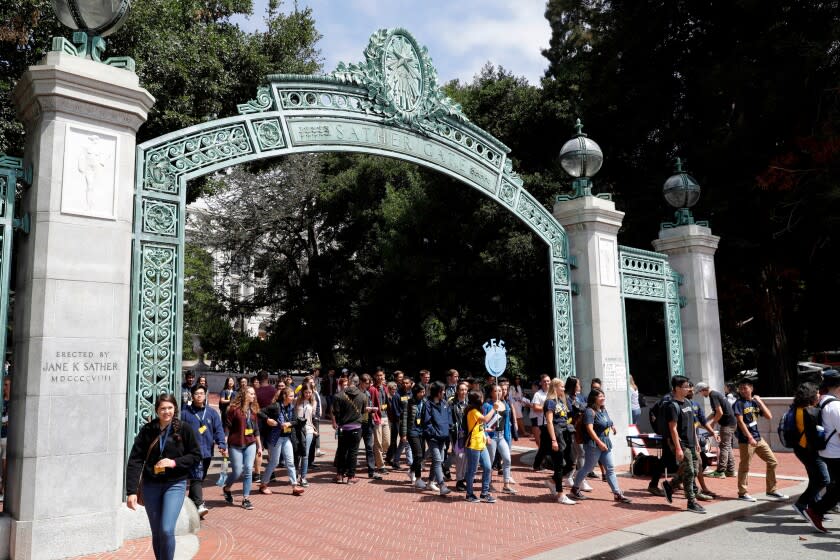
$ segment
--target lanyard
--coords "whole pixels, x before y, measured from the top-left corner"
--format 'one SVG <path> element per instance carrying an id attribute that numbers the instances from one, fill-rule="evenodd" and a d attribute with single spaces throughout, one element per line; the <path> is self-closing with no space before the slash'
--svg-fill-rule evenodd
<path id="1" fill-rule="evenodd" d="M 246 427 L 249 429 L 253 429 L 252 418 L 252 412 L 249 408 L 245 414 L 246 414 Z"/>
<path id="2" fill-rule="evenodd" d="M 207 411 L 207 407 L 206 406 L 202 409 L 203 413 L 200 417 L 194 408 L 191 404 L 191 409 L 194 415 L 199 419 L 200 423 L 200 425 L 204 425 L 204 420 L 206 416 Z"/>
<path id="3" fill-rule="evenodd" d="M 170 423 L 162 432 L 159 439 L 159 449 L 161 456 L 162 456 L 171 427 Z"/>
<path id="4" fill-rule="evenodd" d="M 292 414 L 291 409 L 291 405 L 282 405 L 279 409 L 279 414 L 281 423 L 290 422 Z"/>

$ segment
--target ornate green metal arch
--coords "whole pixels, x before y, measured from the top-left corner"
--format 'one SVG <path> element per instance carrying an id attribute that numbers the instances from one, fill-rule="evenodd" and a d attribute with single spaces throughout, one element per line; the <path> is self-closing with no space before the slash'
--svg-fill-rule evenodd
<path id="1" fill-rule="evenodd" d="M 622 308 L 624 299 L 636 299 L 664 303 L 664 308 L 667 343 L 668 363 L 670 376 L 684 375 L 684 356 L 680 309 L 685 304 L 679 294 L 679 287 L 682 283 L 682 277 L 670 267 L 667 255 L 625 246 L 619 246 L 619 265 L 621 280 Z M 626 313 L 623 313 L 626 347 Z"/>
<path id="2" fill-rule="evenodd" d="M 568 240 L 564 230 L 547 209 L 525 190 L 508 157 L 509 147 L 468 121 L 459 107 L 439 89 L 435 70 L 426 51 L 402 28 L 375 32 L 365 52 L 365 61 L 358 64 L 341 64 L 327 76 L 269 75 L 266 86 L 259 88 L 255 99 L 239 106 L 239 115 L 180 130 L 138 145 L 137 152 L 133 261 L 128 433 L 133 435 L 151 411 L 154 395 L 175 388 L 180 378 L 186 181 L 219 169 L 255 160 L 302 152 L 346 151 L 381 155 L 415 163 L 456 178 L 494 200 L 516 215 L 549 246 L 556 374 L 566 377 L 574 373 L 574 363 Z"/>

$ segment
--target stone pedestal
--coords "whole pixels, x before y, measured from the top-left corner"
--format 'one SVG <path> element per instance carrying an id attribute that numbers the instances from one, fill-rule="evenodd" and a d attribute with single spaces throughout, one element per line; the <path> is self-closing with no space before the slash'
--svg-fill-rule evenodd
<path id="1" fill-rule="evenodd" d="M 135 134 L 154 102 L 133 72 L 54 51 L 25 73 L 13 95 L 27 132 L 26 161 L 34 166 L 33 185 L 24 194 L 22 211 L 31 213 L 32 229 L 17 247 L 17 290 L 15 306 L 15 367 L 10 420 L 9 479 L 17 482 L 8 488 L 5 506 L 12 516 L 11 558 L 60 558 L 119 548 L 124 538 L 118 509 L 122 507 L 125 447 L 125 426 L 135 154 Z"/>
<path id="2" fill-rule="evenodd" d="M 578 289 L 578 295 L 572 297 L 576 369 L 584 395 L 588 395 L 590 380 L 595 377 L 602 379 L 609 412 L 618 430 L 618 435 L 613 439 L 615 464 L 630 462 L 625 437 L 630 420 L 622 306 L 619 274 L 617 233 L 622 223 L 624 213 L 616 210 L 614 202 L 589 196 L 556 203 L 552 214 L 565 228 L 569 239 L 570 253 L 578 261 L 571 273 L 571 279 Z"/>
<path id="3" fill-rule="evenodd" d="M 702 381 L 707 382 L 713 389 L 724 392 L 724 376 L 714 257 L 720 238 L 712 234 L 709 228 L 697 225 L 686 225 L 659 231 L 659 239 L 653 241 L 654 250 L 668 255 L 671 267 L 682 275 L 684 280 L 681 291 L 686 300 L 686 306 L 681 309 L 681 318 L 686 376 L 695 383 Z"/>

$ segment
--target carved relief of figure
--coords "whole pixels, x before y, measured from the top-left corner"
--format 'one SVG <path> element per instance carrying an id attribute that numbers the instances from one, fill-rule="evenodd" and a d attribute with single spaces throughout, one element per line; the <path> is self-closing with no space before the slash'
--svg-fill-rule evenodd
<path id="1" fill-rule="evenodd" d="M 83 177 L 85 182 L 85 202 L 88 210 L 91 210 L 95 201 L 94 192 L 97 186 L 103 182 L 102 172 L 112 168 L 110 160 L 112 156 L 110 152 L 110 145 L 98 136 L 94 135 L 90 135 L 85 137 L 87 141 L 80 146 L 77 168 Z"/>

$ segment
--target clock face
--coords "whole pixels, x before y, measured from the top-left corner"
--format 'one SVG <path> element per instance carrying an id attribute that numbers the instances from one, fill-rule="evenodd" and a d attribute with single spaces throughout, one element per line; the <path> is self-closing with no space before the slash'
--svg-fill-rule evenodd
<path id="1" fill-rule="evenodd" d="M 422 96 L 424 87 L 422 64 L 419 53 L 411 40 L 399 34 L 393 34 L 389 40 L 385 50 L 384 61 L 385 80 L 388 86 L 389 94 L 395 106 L 403 112 L 412 112 L 417 106 Z"/>

